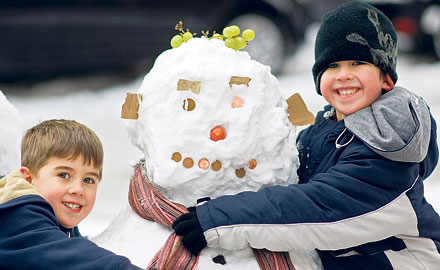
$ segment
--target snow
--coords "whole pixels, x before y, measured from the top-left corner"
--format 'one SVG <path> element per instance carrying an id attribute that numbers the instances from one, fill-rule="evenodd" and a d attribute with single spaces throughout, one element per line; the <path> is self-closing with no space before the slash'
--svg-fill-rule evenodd
<path id="1" fill-rule="evenodd" d="M 19 113 L 15 107 L 10 102 L 3 93 L 4 92 L 0 91 L 0 117 L 0 127 L 8 127 L 6 128 L 1 128 L 0 137 L 0 175 L 4 175 L 8 174 L 11 170 L 17 168 L 20 164 L 20 149 L 22 129 L 22 124 L 21 119 Z"/>
<path id="2" fill-rule="evenodd" d="M 139 158 L 144 157 L 144 153 L 131 144 L 130 136 L 125 127 L 125 122 L 130 120 L 120 120 L 120 113 L 126 92 L 134 92 L 142 86 L 142 77 L 131 82 L 106 88 L 98 91 L 86 87 L 61 95 L 49 95 L 43 96 L 29 92 L 28 96 L 9 94 L 8 98 L 11 103 L 15 105 L 23 120 L 23 129 L 27 129 L 40 121 L 52 118 L 74 119 L 88 126 L 96 132 L 103 142 L 105 153 L 104 161 L 103 178 L 99 188 L 95 208 L 90 215 L 80 225 L 80 229 L 83 234 L 93 237 L 98 235 L 106 229 L 114 238 L 106 238 L 118 243 L 119 226 L 108 227 L 115 220 L 135 220 L 130 224 L 141 224 L 143 220 L 133 215 L 125 216 L 129 211 L 127 204 L 128 183 L 132 172 L 132 166 Z M 314 114 L 325 105 L 324 99 L 316 94 L 311 73 L 311 69 L 313 62 L 313 40 L 315 29 L 310 29 L 308 41 L 302 46 L 297 54 L 292 56 L 285 68 L 285 74 L 278 77 L 280 89 L 285 98 L 296 92 L 300 93 L 309 108 Z M 440 82 L 440 62 L 430 63 L 425 63 L 406 57 L 399 57 L 397 70 L 399 77 L 397 85 L 405 87 L 422 96 L 430 106 L 434 118 L 440 120 L 440 93 L 437 89 Z M 440 212 L 440 169 L 436 168 L 433 174 L 425 182 L 426 199 Z M 145 231 L 137 233 L 134 227 L 131 231 L 124 230 L 128 237 L 136 237 L 145 239 L 143 248 L 156 251 L 163 243 L 162 236 L 169 232 L 152 235 Z M 151 251 L 141 250 L 137 247 L 133 251 L 138 258 Z M 155 232 L 165 230 L 153 222 Z M 54 81 L 53 85 L 63 87 L 59 81 Z"/>

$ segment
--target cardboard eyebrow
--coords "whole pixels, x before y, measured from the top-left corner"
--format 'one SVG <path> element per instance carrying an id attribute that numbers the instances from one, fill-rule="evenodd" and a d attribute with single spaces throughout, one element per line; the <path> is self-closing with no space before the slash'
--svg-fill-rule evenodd
<path id="1" fill-rule="evenodd" d="M 231 89 L 233 84 L 240 85 L 244 84 L 249 87 L 249 83 L 251 80 L 252 79 L 248 77 L 232 76 L 231 77 L 229 83 Z"/>
<path id="2" fill-rule="evenodd" d="M 183 79 L 179 79 L 178 83 L 177 84 L 177 90 L 180 91 L 191 91 L 196 94 L 198 94 L 200 93 L 201 83 L 200 81 L 191 81 Z"/>

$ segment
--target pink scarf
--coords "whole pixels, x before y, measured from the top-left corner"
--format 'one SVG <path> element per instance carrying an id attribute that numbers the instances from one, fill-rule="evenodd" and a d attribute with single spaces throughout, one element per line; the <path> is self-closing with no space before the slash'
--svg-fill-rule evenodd
<path id="1" fill-rule="evenodd" d="M 142 173 L 142 163 L 138 163 L 134 169 L 134 173 L 130 181 L 129 194 L 129 201 L 130 205 L 135 212 L 142 217 L 148 220 L 157 222 L 166 226 L 170 227 L 176 218 L 181 215 L 188 212 L 187 208 L 182 205 L 172 202 L 163 196 Z M 173 232 L 168 238 L 164 245 L 155 255 L 147 267 L 150 270 L 166 270 L 170 269 L 177 270 L 190 270 L 195 269 L 199 257 L 191 255 L 181 243 L 180 237 Z M 264 270 L 294 270 L 294 267 L 287 252 L 272 252 L 265 249 L 253 249 L 254 254 L 261 269 Z"/>

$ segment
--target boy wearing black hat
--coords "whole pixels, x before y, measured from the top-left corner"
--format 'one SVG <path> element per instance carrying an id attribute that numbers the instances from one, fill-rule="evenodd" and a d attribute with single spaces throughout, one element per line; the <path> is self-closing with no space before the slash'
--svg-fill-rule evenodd
<path id="1" fill-rule="evenodd" d="M 256 248 L 266 248 L 273 251 L 317 250 L 325 269 L 437 269 L 440 264 L 440 217 L 424 198 L 423 181 L 431 174 L 438 162 L 438 147 L 436 141 L 436 124 L 425 101 L 402 87 L 393 87 L 397 80 L 396 65 L 397 51 L 395 30 L 390 21 L 384 14 L 372 6 L 360 1 L 349 1 L 324 16 L 316 39 L 313 72 L 317 92 L 324 97 L 329 104 L 316 116 L 316 123 L 299 134 L 297 144 L 300 155 L 299 184 L 286 187 L 270 187 L 257 192 L 246 192 L 233 196 L 220 197 L 196 207 L 194 211 L 178 218 L 173 226 L 177 234 L 183 235 L 183 244 L 195 255 L 207 245 L 229 249 L 237 249 L 249 246 Z"/>

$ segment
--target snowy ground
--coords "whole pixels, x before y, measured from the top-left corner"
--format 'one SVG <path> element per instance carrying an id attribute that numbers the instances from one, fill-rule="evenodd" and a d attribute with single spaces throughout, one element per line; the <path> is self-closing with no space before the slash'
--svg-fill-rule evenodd
<path id="1" fill-rule="evenodd" d="M 120 111 L 126 92 L 135 92 L 140 85 L 142 77 L 132 81 L 97 90 L 81 82 L 58 80 L 35 86 L 29 91 L 16 94 L 11 90 L 3 87 L 4 92 L 12 103 L 16 106 L 22 117 L 25 130 L 43 120 L 54 118 L 74 119 L 88 126 L 96 132 L 103 142 L 105 153 L 103 180 L 100 185 L 96 205 L 90 216 L 81 223 L 80 230 L 85 235 L 93 236 L 103 231 L 110 223 L 120 210 L 126 206 L 129 180 L 132 171 L 129 165 L 136 161 L 141 156 L 141 152 L 131 145 L 125 129 L 124 121 L 130 120 L 120 120 Z M 315 114 L 325 103 L 322 97 L 318 96 L 315 91 L 311 73 L 311 67 L 313 63 L 313 41 L 314 31 L 310 33 L 311 41 L 306 43 L 296 55 L 292 56 L 285 68 L 285 74 L 279 77 L 280 87 L 286 98 L 296 92 L 300 93 L 311 111 Z M 425 63 L 407 58 L 401 57 L 398 64 L 398 72 L 399 76 L 398 85 L 406 87 L 425 98 L 430 106 L 435 119 L 440 122 L 440 62 L 432 63 Z M 433 174 L 426 182 L 426 197 L 440 213 L 440 171 L 438 167 Z M 63 94 L 59 94 L 60 90 L 67 88 L 74 89 Z"/>

